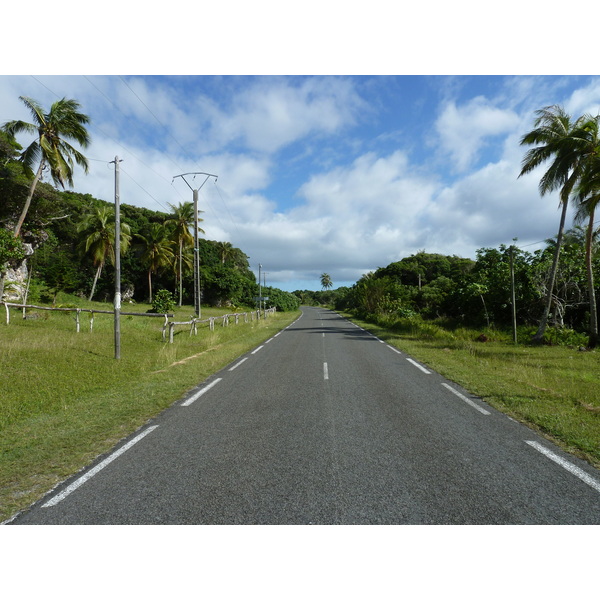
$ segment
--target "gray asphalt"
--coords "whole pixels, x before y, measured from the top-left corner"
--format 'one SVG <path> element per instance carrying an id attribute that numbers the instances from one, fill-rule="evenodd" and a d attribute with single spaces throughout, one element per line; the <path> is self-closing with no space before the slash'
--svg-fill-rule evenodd
<path id="1" fill-rule="evenodd" d="M 13 520 L 12 524 L 600 524 L 600 472 L 555 446 L 429 369 L 425 373 L 414 360 L 334 313 L 323 308 L 304 308 L 302 317 L 284 331 L 208 379 L 122 444 L 68 481 Z M 204 389 L 204 393 L 186 406 L 185 402 Z"/>

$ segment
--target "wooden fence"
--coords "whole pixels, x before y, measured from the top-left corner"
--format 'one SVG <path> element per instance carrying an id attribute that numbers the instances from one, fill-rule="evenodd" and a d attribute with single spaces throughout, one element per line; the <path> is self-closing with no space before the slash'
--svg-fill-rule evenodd
<path id="1" fill-rule="evenodd" d="M 213 331 L 215 326 L 215 322 L 220 320 L 223 327 L 229 326 L 231 319 L 234 319 L 236 325 L 239 324 L 240 317 L 243 317 L 245 323 L 262 318 L 266 318 L 271 314 L 276 313 L 276 308 L 272 308 L 261 311 L 260 310 L 249 312 L 228 314 L 216 317 L 211 317 L 202 320 L 193 318 L 189 321 L 181 322 L 166 321 L 163 327 L 163 341 L 166 341 L 166 329 L 169 328 L 169 343 L 173 343 L 174 333 L 175 326 L 190 326 L 189 335 L 197 335 L 197 325 L 204 323 L 208 323 L 209 330 Z"/>
<path id="2" fill-rule="evenodd" d="M 169 342 L 173 344 L 174 332 L 175 326 L 190 326 L 190 336 L 197 333 L 197 329 L 200 324 L 207 323 L 210 330 L 213 331 L 215 326 L 215 322 L 220 320 L 223 327 L 228 326 L 233 318 L 236 325 L 240 322 L 240 317 L 243 317 L 245 323 L 262 318 L 266 318 L 277 310 L 275 308 L 249 312 L 228 314 L 216 317 L 210 317 L 207 319 L 202 319 L 193 318 L 189 321 L 182 322 L 168 321 L 174 316 L 173 314 L 125 312 L 119 312 L 124 316 L 136 316 L 145 317 L 164 318 L 164 323 L 162 329 L 162 339 L 166 342 L 166 331 L 169 330 Z M 5 302 L 1 302 L 4 304 L 6 312 L 6 324 L 10 324 L 10 315 L 9 308 L 22 308 L 25 319 L 25 309 L 30 309 L 65 312 L 76 312 L 76 332 L 80 333 L 80 313 L 85 312 L 90 313 L 90 332 L 93 331 L 94 318 L 94 314 L 114 314 L 115 311 L 79 308 L 66 308 L 46 307 Z"/>
<path id="3" fill-rule="evenodd" d="M 30 305 L 2 302 L 6 310 L 6 324 L 10 324 L 10 315 L 9 308 L 16 308 L 41 310 L 63 312 L 76 312 L 76 331 L 80 333 L 80 314 L 83 312 L 90 313 L 90 331 L 93 331 L 94 318 L 94 314 L 114 314 L 114 311 L 82 308 L 69 308 L 45 307 L 34 305 Z M 121 315 L 128 316 L 155 317 L 164 318 L 166 323 L 169 317 L 173 317 L 173 314 L 148 313 L 128 312 L 120 312 Z"/>

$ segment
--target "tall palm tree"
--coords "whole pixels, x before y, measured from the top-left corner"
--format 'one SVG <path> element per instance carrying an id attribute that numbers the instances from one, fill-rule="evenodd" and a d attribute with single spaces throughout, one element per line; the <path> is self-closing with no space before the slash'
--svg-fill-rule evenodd
<path id="1" fill-rule="evenodd" d="M 168 229 L 164 224 L 158 223 L 152 223 L 146 236 L 136 234 L 136 237 L 140 239 L 141 243 L 142 253 L 141 258 L 148 268 L 149 302 L 152 303 L 152 274 L 157 272 L 162 268 L 169 266 L 175 257 L 172 248 L 173 243 L 169 238 L 169 233 Z"/>
<path id="2" fill-rule="evenodd" d="M 87 214 L 77 226 L 77 231 L 85 236 L 81 243 L 81 248 L 87 253 L 91 254 L 96 271 L 89 298 L 90 302 L 95 292 L 96 285 L 107 259 L 113 264 L 115 263 L 115 213 L 112 207 L 103 205 L 95 207 L 93 211 Z M 121 222 L 120 229 L 120 254 L 123 255 L 127 252 L 131 238 L 131 232 L 128 224 Z"/>
<path id="3" fill-rule="evenodd" d="M 323 273 L 320 278 L 320 280 L 323 290 L 327 290 L 331 288 L 333 284 L 330 275 L 326 273 Z"/>
<path id="4" fill-rule="evenodd" d="M 581 117 L 574 122 L 561 106 L 553 105 L 536 111 L 537 118 L 534 123 L 534 129 L 523 136 L 520 145 L 537 145 L 527 151 L 522 161 L 522 168 L 519 177 L 532 171 L 546 161 L 551 160 L 550 166 L 540 180 L 539 191 L 542 196 L 551 191 L 560 190 L 560 202 L 562 209 L 554 256 L 550 274 L 545 308 L 536 333 L 531 341 L 540 343 L 544 336 L 552 303 L 552 297 L 565 223 L 569 197 L 582 173 L 582 147 L 587 142 L 580 137 L 583 118 Z"/>
<path id="5" fill-rule="evenodd" d="M 89 172 L 87 158 L 66 141 L 71 140 L 78 142 L 81 147 L 86 148 L 91 141 L 85 126 L 90 121 L 89 117 L 79 111 L 80 106 L 77 101 L 64 98 L 53 103 L 47 114 L 38 102 L 28 97 L 20 96 L 20 100 L 27 106 L 33 117 L 33 123 L 17 120 L 6 122 L 2 128 L 11 138 L 21 132 L 37 134 L 37 138 L 23 151 L 20 160 L 28 171 L 32 171 L 35 164 L 39 161 L 38 168 L 30 187 L 22 212 L 14 230 L 14 236 L 18 237 L 30 206 L 35 189 L 44 169 L 48 166 L 54 183 L 64 188 L 66 183 L 73 187 L 73 177 L 74 161 L 82 167 L 85 173 Z"/>
<path id="6" fill-rule="evenodd" d="M 217 246 L 220 256 L 221 260 L 221 264 L 225 264 L 227 260 L 232 259 L 235 255 L 235 249 L 230 242 L 216 242 Z"/>
<path id="7" fill-rule="evenodd" d="M 594 285 L 594 277 L 592 263 L 595 233 L 594 228 L 594 221 L 596 212 L 600 199 L 600 116 L 592 117 L 588 116 L 583 126 L 585 131 L 581 133 L 582 137 L 588 133 L 588 151 L 586 157 L 584 171 L 575 192 L 574 198 L 577 203 L 576 221 L 581 222 L 587 219 L 588 223 L 585 242 L 586 252 L 586 268 L 588 280 L 588 292 L 590 308 L 589 340 L 588 345 L 592 348 L 596 347 L 599 341 L 598 332 L 597 309 Z"/>
<path id="8" fill-rule="evenodd" d="M 194 208 L 192 202 L 183 202 L 177 206 L 168 204 L 172 211 L 172 216 L 165 221 L 165 225 L 173 228 L 172 239 L 178 247 L 178 274 L 177 278 L 179 283 L 179 306 L 182 306 L 182 296 L 183 292 L 182 281 L 184 258 L 184 249 L 192 247 L 194 243 L 194 239 L 190 231 L 190 227 L 194 224 Z M 199 233 L 205 233 L 202 229 L 198 229 Z"/>

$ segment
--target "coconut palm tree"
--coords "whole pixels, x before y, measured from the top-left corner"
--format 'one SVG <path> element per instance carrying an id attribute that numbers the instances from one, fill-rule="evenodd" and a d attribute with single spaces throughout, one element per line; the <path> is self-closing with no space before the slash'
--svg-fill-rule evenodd
<path id="1" fill-rule="evenodd" d="M 225 264 L 227 260 L 232 259 L 235 255 L 235 249 L 230 242 L 218 242 L 216 243 L 220 256 L 221 260 L 221 264 Z"/>
<path id="2" fill-rule="evenodd" d="M 194 239 L 190 231 L 190 227 L 194 225 L 194 208 L 192 202 L 184 202 L 177 205 L 168 204 L 172 211 L 172 216 L 165 221 L 165 225 L 173 227 L 172 238 L 173 242 L 178 246 L 178 271 L 176 276 L 179 283 L 179 306 L 182 306 L 182 297 L 183 293 L 182 280 L 183 268 L 184 261 L 184 249 L 192 247 L 194 243 Z M 205 233 L 202 229 L 198 229 L 199 233 Z"/>
<path id="3" fill-rule="evenodd" d="M 142 251 L 141 258 L 148 268 L 149 302 L 152 303 L 152 274 L 157 272 L 162 268 L 169 266 L 175 257 L 172 249 L 173 243 L 169 238 L 169 233 L 168 229 L 164 224 L 158 223 L 152 223 L 146 236 L 136 234 L 136 237 L 140 239 L 140 244 Z"/>
<path id="4" fill-rule="evenodd" d="M 575 123 L 560 105 L 552 105 L 536 111 L 537 118 L 534 123 L 534 129 L 523 136 L 520 145 L 537 145 L 527 151 L 522 161 L 522 167 L 519 177 L 523 176 L 549 160 L 551 160 L 549 167 L 540 180 L 539 191 L 542 196 L 551 191 L 559 190 L 562 208 L 555 253 L 550 273 L 548 291 L 544 311 L 537 331 L 531 341 L 541 343 L 545 332 L 552 303 L 552 297 L 565 223 L 569 197 L 582 174 L 583 164 L 583 154 L 582 147 L 586 146 L 587 140 L 581 138 L 582 127 L 584 120 L 581 116 Z"/>
<path id="5" fill-rule="evenodd" d="M 594 221 L 596 212 L 600 199 L 600 116 L 588 117 L 583 127 L 589 136 L 589 146 L 585 161 L 585 168 L 580 181 L 575 191 L 574 199 L 577 204 L 577 212 L 574 220 L 579 222 L 588 221 L 585 244 L 586 250 L 586 268 L 588 280 L 588 292 L 590 308 L 589 347 L 593 348 L 597 346 L 599 340 L 598 335 L 597 309 L 594 285 L 594 277 L 592 263 L 595 233 L 594 228 Z M 582 132 L 582 138 L 586 132 Z"/>
<path id="6" fill-rule="evenodd" d="M 27 106 L 33 117 L 33 123 L 17 120 L 6 122 L 2 128 L 11 138 L 22 132 L 37 134 L 37 138 L 22 152 L 20 159 L 28 171 L 32 172 L 35 164 L 39 163 L 28 193 L 23 209 L 14 230 L 14 236 L 18 237 L 30 206 L 35 189 L 44 169 L 48 167 L 54 183 L 64 188 L 66 183 L 73 187 L 73 177 L 74 161 L 82 167 L 87 174 L 89 165 L 86 158 L 66 140 L 77 141 L 81 147 L 86 148 L 91 141 L 85 126 L 89 121 L 89 117 L 79 111 L 80 106 L 77 101 L 64 98 L 53 103 L 47 114 L 39 103 L 31 98 L 20 96 L 20 100 Z"/>
<path id="7" fill-rule="evenodd" d="M 115 213 L 113 208 L 105 205 L 95 207 L 93 211 L 86 215 L 77 226 L 77 231 L 85 235 L 80 247 L 87 253 L 91 254 L 96 271 L 89 298 L 90 302 L 95 292 L 96 285 L 107 259 L 113 264 L 115 263 Z M 131 233 L 129 225 L 122 222 L 120 226 L 120 254 L 124 255 L 128 250 L 131 239 Z"/>
<path id="8" fill-rule="evenodd" d="M 320 280 L 323 290 L 327 290 L 331 288 L 333 284 L 330 275 L 326 273 L 323 273 L 320 278 Z"/>

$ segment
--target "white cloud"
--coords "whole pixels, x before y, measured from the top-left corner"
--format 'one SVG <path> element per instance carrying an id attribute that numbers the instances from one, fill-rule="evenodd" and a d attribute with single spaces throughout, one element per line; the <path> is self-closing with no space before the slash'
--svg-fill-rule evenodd
<path id="1" fill-rule="evenodd" d="M 422 250 L 472 257 L 477 248 L 511 242 L 516 235 L 522 244 L 542 240 L 555 234 L 559 217 L 556 196 L 540 198 L 537 187 L 542 171 L 517 179 L 524 150 L 519 144 L 520 136 L 532 126 L 534 108 L 563 101 L 570 111 L 586 110 L 600 100 L 598 79 L 575 91 L 550 81 L 536 82 L 534 78 L 511 78 L 488 99 L 480 94 L 459 102 L 443 102 L 434 128 L 438 137 L 437 161 L 427 155 L 417 166 L 405 149 L 420 149 L 423 139 L 396 137 L 396 150 L 389 151 L 385 125 L 378 130 L 367 129 L 385 112 L 402 114 L 402 104 L 383 107 L 361 99 L 355 79 L 322 77 L 292 79 L 273 77 L 215 80 L 181 93 L 183 81 L 131 78 L 126 81 L 167 129 L 161 126 L 119 78 L 92 77 L 93 86 L 84 77 L 47 77 L 37 80 L 30 77 L 0 77 L 0 121 L 29 117 L 17 96 L 30 95 L 46 105 L 56 99 L 52 92 L 78 99 L 92 119 L 93 145 L 85 155 L 92 158 L 90 175 L 76 174 L 76 191 L 110 201 L 114 198 L 114 167 L 108 163 L 117 155 L 122 159 L 121 201 L 158 210 L 193 198 L 189 187 L 174 175 L 201 170 L 219 175 L 218 182 L 208 181 L 201 190 L 199 198 L 206 238 L 229 241 L 249 255 L 253 269 L 261 262 L 270 280 L 289 290 L 289 280 L 306 282 L 298 287 L 319 288 L 318 277 L 324 270 L 331 274 L 335 287 L 343 282 L 354 283 L 363 273 Z M 281 156 L 286 148 L 285 166 L 293 165 L 294 175 L 276 180 L 283 170 Z M 535 105 L 526 98 L 544 88 L 544 101 Z M 360 147 L 376 149 L 372 152 L 358 154 Z M 493 143 L 494 152 L 479 160 Z M 401 124 L 393 123 L 394 132 L 405 129 Z M 562 96 L 549 91 L 562 89 Z M 198 187 L 201 175 L 192 184 Z"/>
<path id="2" fill-rule="evenodd" d="M 519 122 L 518 116 L 511 110 L 496 108 L 483 96 L 478 96 L 461 106 L 457 106 L 455 102 L 448 102 L 441 113 L 436 122 L 435 126 L 440 139 L 441 149 L 451 157 L 456 171 L 462 172 L 472 165 L 489 137 L 496 136 L 510 132 Z"/>
<path id="3" fill-rule="evenodd" d="M 339 131 L 345 126 L 353 123 L 357 111 L 363 106 L 363 102 L 355 92 L 353 83 L 347 79 L 315 78 L 304 79 L 297 85 L 288 79 L 262 78 L 235 94 L 226 107 L 210 106 L 210 137 L 215 144 L 242 143 L 251 150 L 272 153 L 311 134 L 331 134 Z"/>

